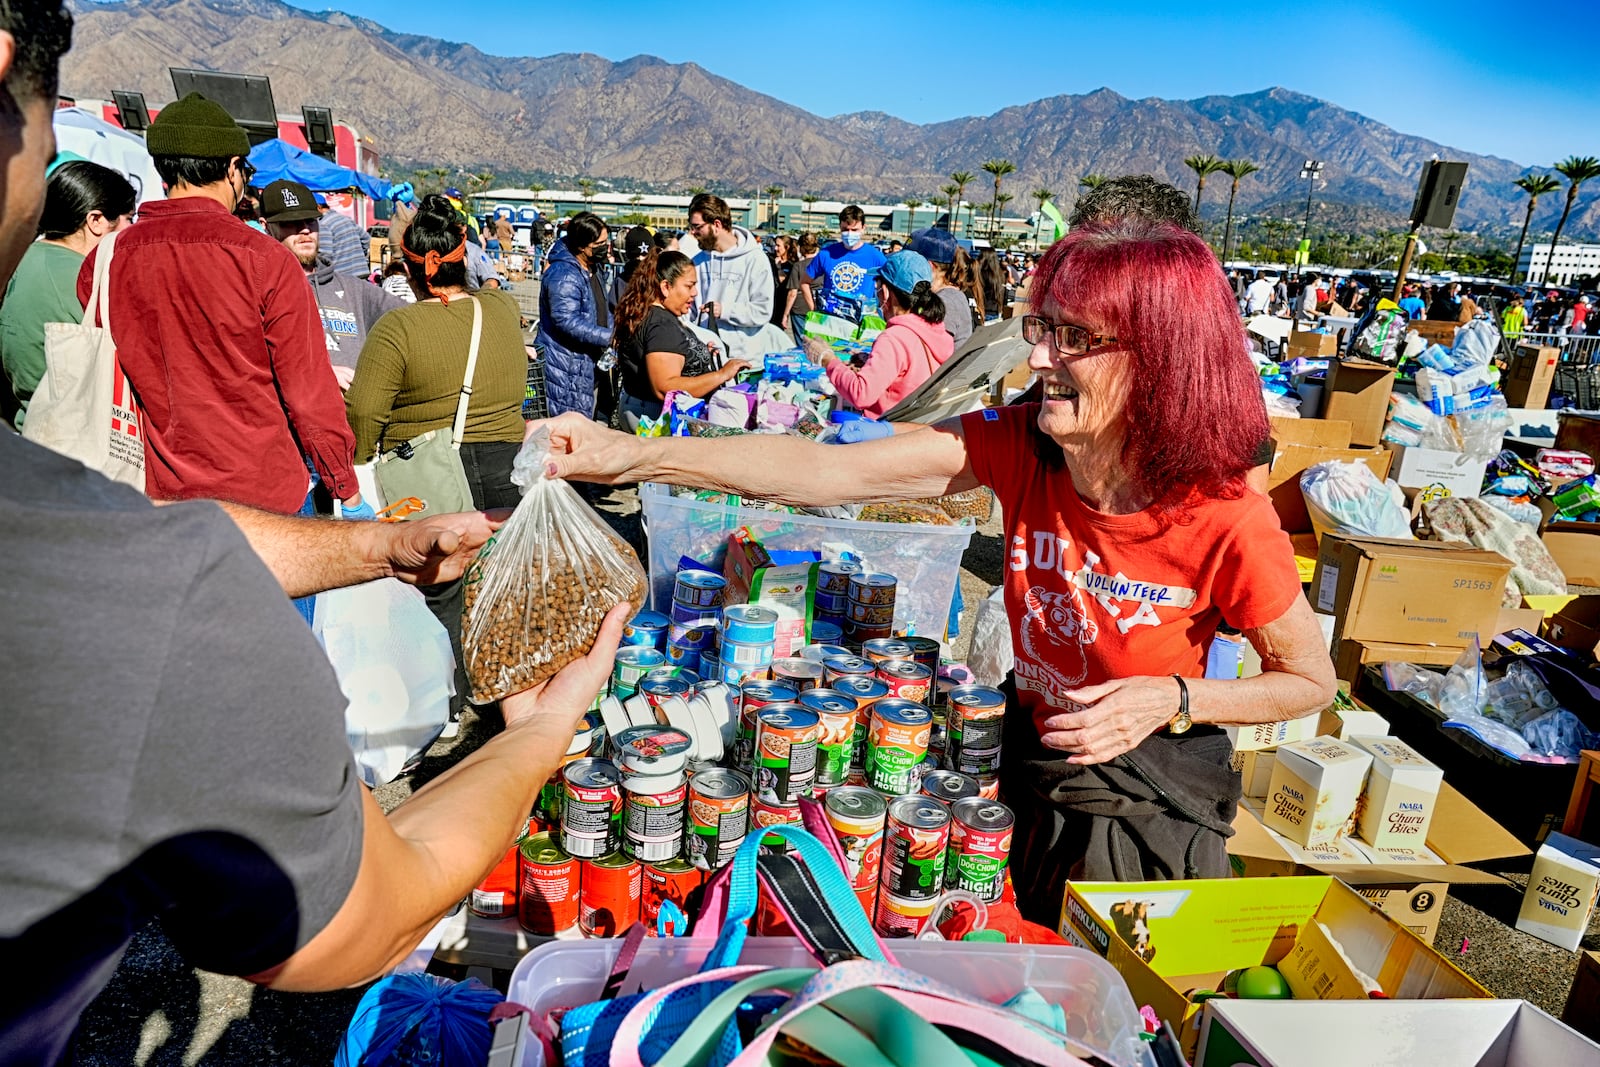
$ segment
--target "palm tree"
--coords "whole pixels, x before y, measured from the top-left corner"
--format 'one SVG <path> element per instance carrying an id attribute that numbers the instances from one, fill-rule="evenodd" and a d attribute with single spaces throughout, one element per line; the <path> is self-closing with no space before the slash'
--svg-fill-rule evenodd
<path id="1" fill-rule="evenodd" d="M 1003 217 L 1005 206 L 1015 198 L 1011 193 L 997 193 L 994 204 L 993 221 L 991 228 L 991 241 L 998 234 L 1000 221 Z"/>
<path id="2" fill-rule="evenodd" d="M 1595 157 L 1579 157 L 1573 156 L 1555 165 L 1555 170 L 1567 178 L 1569 183 L 1566 200 L 1557 226 L 1551 240 L 1543 281 L 1548 284 L 1555 249 L 1563 229 L 1577 198 L 1579 189 L 1583 182 L 1600 176 L 1600 160 Z"/>
<path id="3" fill-rule="evenodd" d="M 583 197 L 586 206 L 592 206 L 593 195 L 595 186 L 595 182 L 591 179 L 587 178 L 583 178 L 578 180 L 577 184 Z"/>
<path id="4" fill-rule="evenodd" d="M 903 201 L 908 209 L 909 216 L 908 221 L 908 237 L 916 228 L 916 210 L 925 202 L 918 198 L 908 198 Z"/>
<path id="5" fill-rule="evenodd" d="M 1088 190 L 1092 190 L 1097 188 L 1109 180 L 1108 176 L 1090 172 L 1080 177 L 1078 184 L 1083 189 Z"/>
<path id="6" fill-rule="evenodd" d="M 687 191 L 690 196 L 696 196 L 708 192 L 709 190 L 706 186 L 700 185 L 693 185 L 688 187 Z"/>
<path id="7" fill-rule="evenodd" d="M 807 194 L 801 197 L 802 201 L 806 205 L 804 215 L 806 221 L 805 226 L 806 231 L 810 229 L 810 216 L 812 211 L 812 207 L 820 198 L 813 194 Z"/>
<path id="8" fill-rule="evenodd" d="M 1036 245 L 1041 238 L 1043 218 L 1043 208 L 1046 202 L 1052 199 L 1054 195 L 1053 191 L 1041 186 L 1033 190 L 1030 195 L 1038 204 L 1039 223 L 1036 227 Z"/>
<path id="9" fill-rule="evenodd" d="M 1455 242 L 1467 236 L 1467 235 L 1458 231 L 1450 230 L 1443 235 L 1444 247 L 1443 258 L 1448 262 L 1451 258 L 1453 246 Z"/>
<path id="10" fill-rule="evenodd" d="M 1200 207 L 1204 186 L 1208 176 L 1221 170 L 1225 162 L 1212 155 L 1207 154 L 1188 157 L 1184 161 L 1185 165 L 1196 172 L 1198 179 L 1194 207 L 1197 220 L 1199 219 Z"/>
<path id="11" fill-rule="evenodd" d="M 1220 168 L 1221 172 L 1227 174 L 1232 180 L 1228 205 L 1224 242 L 1220 261 L 1226 264 L 1230 242 L 1235 200 L 1240 180 L 1245 177 L 1260 170 L 1259 166 L 1247 159 L 1225 160 Z"/>
<path id="12" fill-rule="evenodd" d="M 775 229 L 778 212 L 778 199 L 782 194 L 784 190 L 782 186 L 774 184 L 767 187 L 764 191 L 769 199 L 771 207 L 769 214 L 769 222 L 773 224 Z"/>
<path id="13" fill-rule="evenodd" d="M 995 231 L 997 224 L 997 213 L 1003 205 L 999 199 L 1001 191 L 1001 184 L 1003 177 L 1015 171 L 1016 167 L 1012 162 L 1002 159 L 991 159 L 982 164 L 981 169 L 993 176 L 995 199 L 992 204 L 990 226 L 991 238 Z"/>
<path id="14" fill-rule="evenodd" d="M 540 194 L 544 191 L 545 187 L 542 183 L 533 182 L 528 187 L 533 196 L 534 207 L 537 211 Z"/>
<path id="15" fill-rule="evenodd" d="M 965 200 L 965 187 L 975 180 L 975 175 L 970 172 L 960 171 L 951 174 L 950 179 L 957 187 L 957 198 L 958 204 Z M 972 228 L 971 215 L 971 208 L 969 204 L 967 229 L 970 237 Z"/>
<path id="16" fill-rule="evenodd" d="M 955 234 L 957 223 L 956 219 L 957 199 L 961 188 L 956 184 L 952 183 L 942 186 L 939 191 L 946 197 L 948 204 L 948 214 L 947 221 L 951 233 Z"/>
<path id="17" fill-rule="evenodd" d="M 1530 174 L 1515 180 L 1513 184 L 1527 194 L 1529 198 L 1524 221 L 1515 253 L 1512 258 L 1511 283 L 1515 284 L 1517 280 L 1517 267 L 1534 211 L 1539 197 L 1556 192 L 1560 187 L 1559 179 L 1552 174 Z"/>

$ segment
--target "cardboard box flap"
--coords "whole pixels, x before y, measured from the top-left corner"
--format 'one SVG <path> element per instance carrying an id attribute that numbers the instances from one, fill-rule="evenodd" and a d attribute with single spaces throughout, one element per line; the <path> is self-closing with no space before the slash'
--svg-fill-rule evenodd
<path id="1" fill-rule="evenodd" d="M 1373 887 L 1410 885 L 1434 882 L 1459 885 L 1464 884 L 1500 885 L 1509 884 L 1506 879 L 1494 874 L 1459 865 L 1407 864 L 1394 865 L 1380 864 L 1358 864 L 1308 863 L 1302 865 L 1312 870 L 1335 877 L 1353 887 L 1368 886 Z"/>
<path id="2" fill-rule="evenodd" d="M 1427 837 L 1427 847 L 1454 865 L 1478 863 L 1487 861 L 1529 855 L 1531 850 L 1445 781 L 1440 787 Z"/>
<path id="3" fill-rule="evenodd" d="M 1352 424 L 1346 420 L 1271 417 L 1271 436 L 1279 450 L 1288 445 L 1297 444 L 1316 448 L 1349 449 L 1351 440 Z"/>
<path id="4" fill-rule="evenodd" d="M 1340 533 L 1336 535 L 1341 541 L 1358 547 L 1369 557 L 1385 554 L 1397 554 L 1422 558 L 1436 558 L 1440 550 L 1454 553 L 1460 562 L 1486 563 L 1506 566 L 1509 570 L 1513 565 L 1512 561 L 1497 553 L 1451 542 L 1429 541 L 1361 536 Z"/>

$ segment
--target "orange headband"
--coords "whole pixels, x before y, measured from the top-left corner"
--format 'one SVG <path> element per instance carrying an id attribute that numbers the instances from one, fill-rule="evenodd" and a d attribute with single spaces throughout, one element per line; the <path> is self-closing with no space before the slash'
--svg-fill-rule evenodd
<path id="1" fill-rule="evenodd" d="M 419 255 L 402 244 L 402 253 L 408 262 L 419 263 L 424 265 L 425 284 L 430 294 L 440 299 L 443 304 L 448 305 L 448 297 L 440 293 L 433 287 L 432 281 L 441 264 L 465 261 L 466 243 L 464 239 L 450 252 L 442 255 L 438 251 L 430 250 L 424 255 Z"/>

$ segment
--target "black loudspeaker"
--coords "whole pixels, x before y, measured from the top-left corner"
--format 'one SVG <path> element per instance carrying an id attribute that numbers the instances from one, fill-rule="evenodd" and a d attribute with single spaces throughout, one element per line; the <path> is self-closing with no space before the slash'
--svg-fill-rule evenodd
<path id="1" fill-rule="evenodd" d="M 1416 225 L 1445 229 L 1450 227 L 1464 186 L 1468 164 L 1463 162 L 1448 162 L 1435 160 L 1426 164 L 1422 173 L 1417 194 L 1410 215 L 1410 221 Z"/>
<path id="2" fill-rule="evenodd" d="M 278 121 L 270 81 L 267 77 L 182 68 L 168 68 L 176 95 L 179 99 L 196 90 L 223 107 L 240 127 L 244 129 L 253 146 L 278 136 Z"/>
<path id="3" fill-rule="evenodd" d="M 147 105 L 143 94 L 136 91 L 113 90 L 112 96 L 122 128 L 131 132 L 143 132 L 148 128 L 150 120 Z"/>
<path id="4" fill-rule="evenodd" d="M 336 143 L 331 109 L 324 107 L 302 106 L 302 116 L 304 121 L 303 128 L 309 150 L 315 154 L 331 161 L 336 161 Z"/>

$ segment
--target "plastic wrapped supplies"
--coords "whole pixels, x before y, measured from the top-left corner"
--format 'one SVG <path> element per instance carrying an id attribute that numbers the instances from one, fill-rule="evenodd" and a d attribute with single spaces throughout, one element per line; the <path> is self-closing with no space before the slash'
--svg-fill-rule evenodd
<path id="1" fill-rule="evenodd" d="M 1300 482 L 1303 496 L 1314 527 L 1322 531 L 1390 538 L 1413 539 L 1402 491 L 1393 482 L 1381 482 L 1364 462 L 1329 461 L 1312 466 L 1302 473 Z"/>
<path id="2" fill-rule="evenodd" d="M 1405 312 L 1392 300 L 1386 298 L 1379 300 L 1370 318 L 1364 321 L 1351 345 L 1351 354 L 1358 357 L 1392 364 L 1396 362 L 1400 353 L 1400 345 L 1405 334 L 1408 318 Z"/>

